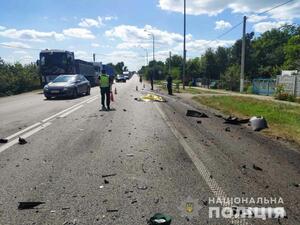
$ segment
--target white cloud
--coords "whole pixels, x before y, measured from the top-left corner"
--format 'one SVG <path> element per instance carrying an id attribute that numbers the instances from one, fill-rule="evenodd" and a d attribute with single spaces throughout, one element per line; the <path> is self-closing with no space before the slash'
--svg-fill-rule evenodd
<path id="1" fill-rule="evenodd" d="M 220 1 L 212 0 L 188 0 L 187 3 L 187 13 L 193 15 L 199 15 L 206 14 L 211 16 L 216 15 L 222 12 L 227 9 L 231 10 L 235 13 L 253 13 L 262 12 L 273 7 L 277 5 L 282 4 L 282 0 L 267 0 L 263 1 L 259 0 L 218 0 Z M 284 19 L 289 20 L 295 18 L 300 18 L 300 1 L 295 1 L 283 6 L 273 10 L 268 13 L 271 17 L 278 19 Z M 176 12 L 183 12 L 183 1 L 179 0 L 159 0 L 159 7 L 164 10 Z"/>
<path id="2" fill-rule="evenodd" d="M 223 20 L 219 20 L 221 21 L 217 21 L 216 20 L 215 25 L 216 23 L 215 30 L 221 30 L 229 28 L 233 27 L 232 26 L 230 23 Z"/>
<path id="3" fill-rule="evenodd" d="M 19 42 L 2 42 L 1 44 L 6 46 L 3 47 L 12 48 L 29 48 L 31 47 L 27 44 Z"/>
<path id="4" fill-rule="evenodd" d="M 7 27 L 1 26 L 0 25 L 0 30 L 5 30 L 6 28 Z"/>
<path id="5" fill-rule="evenodd" d="M 92 43 L 91 45 L 92 47 L 96 47 L 97 48 L 101 46 L 97 43 Z"/>
<path id="6" fill-rule="evenodd" d="M 127 25 L 121 25 L 105 32 L 105 34 L 108 38 L 119 39 L 124 42 L 116 46 L 121 49 L 143 46 L 144 47 L 148 47 L 152 39 L 151 34 L 153 34 L 155 38 L 155 45 L 172 45 L 182 41 L 183 37 L 181 34 L 164 31 L 148 25 L 144 26 L 146 27 L 140 28 L 135 26 Z M 189 34 L 187 36 L 187 40 L 191 40 L 193 35 Z"/>
<path id="7" fill-rule="evenodd" d="M 107 16 L 105 17 L 104 18 L 105 21 L 117 20 L 119 18 L 116 16 Z"/>
<path id="8" fill-rule="evenodd" d="M 27 54 L 27 52 L 22 50 L 16 50 L 18 51 L 13 51 L 13 54 L 21 54 L 22 55 Z"/>
<path id="9" fill-rule="evenodd" d="M 44 32 L 38 31 L 31 29 L 24 29 L 20 30 L 12 29 L 7 29 L 3 31 L 0 31 L 0 36 L 8 38 L 21 40 L 34 41 L 39 41 L 37 42 L 45 41 L 45 39 L 52 39 L 57 40 L 59 41 L 64 39 L 64 35 L 63 34 L 52 31 L 53 32 Z"/>
<path id="10" fill-rule="evenodd" d="M 249 16 L 248 15 L 247 20 L 248 22 L 255 23 L 268 19 L 268 16 L 262 16 L 254 14 L 253 14 Z"/>
<path id="11" fill-rule="evenodd" d="M 84 28 L 71 28 L 63 30 L 63 34 L 66 36 L 77 38 L 84 39 L 95 39 L 95 35 L 89 30 Z"/>
<path id="12" fill-rule="evenodd" d="M 79 59 L 87 61 L 91 61 L 92 59 L 92 54 L 89 54 L 88 52 L 81 50 L 75 50 L 74 53 L 76 59 Z"/>
<path id="13" fill-rule="evenodd" d="M 88 18 L 82 18 L 80 23 L 78 25 L 81 27 L 86 27 L 84 28 L 93 27 L 98 27 L 98 28 L 104 25 L 103 22 L 102 18 L 100 16 L 96 19 Z"/>
<path id="14" fill-rule="evenodd" d="M 262 22 L 258 23 L 253 26 L 254 31 L 259 33 L 263 33 L 274 28 L 279 28 L 284 25 L 291 23 L 288 21 L 281 21 L 277 22 Z"/>

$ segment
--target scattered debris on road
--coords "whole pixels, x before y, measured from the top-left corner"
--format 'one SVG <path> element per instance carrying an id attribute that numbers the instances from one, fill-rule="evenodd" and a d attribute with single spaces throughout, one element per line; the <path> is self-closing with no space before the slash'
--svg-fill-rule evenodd
<path id="1" fill-rule="evenodd" d="M 22 145 L 26 144 L 28 142 L 23 138 L 19 137 L 19 144 Z"/>
<path id="2" fill-rule="evenodd" d="M 268 128 L 267 122 L 265 118 L 261 116 L 257 117 L 255 116 L 251 118 L 250 121 L 251 126 L 254 131 L 258 131 L 262 130 L 266 128 Z"/>
<path id="3" fill-rule="evenodd" d="M 112 212 L 118 212 L 120 210 L 116 209 L 107 209 L 106 211 L 111 213 Z"/>
<path id="4" fill-rule="evenodd" d="M 160 96 L 152 94 L 148 94 L 143 96 L 142 96 L 139 98 L 135 98 L 135 100 L 140 101 L 148 102 L 152 101 L 159 102 L 166 102 L 166 100 Z"/>
<path id="5" fill-rule="evenodd" d="M 198 119 L 197 124 L 201 124 L 202 122 L 203 121 L 199 120 Z"/>
<path id="6" fill-rule="evenodd" d="M 128 157 L 134 157 L 134 154 L 130 153 L 125 155 Z"/>
<path id="7" fill-rule="evenodd" d="M 300 187 L 300 184 L 299 183 L 295 183 L 295 182 L 291 184 L 295 187 Z"/>
<path id="8" fill-rule="evenodd" d="M 111 177 L 112 176 L 116 176 L 118 174 L 114 173 L 112 174 L 102 175 L 102 178 Z"/>
<path id="9" fill-rule="evenodd" d="M 125 112 L 128 110 L 124 109 L 122 110 Z"/>
<path id="10" fill-rule="evenodd" d="M 149 225 L 170 225 L 172 220 L 172 218 L 170 216 L 159 213 L 156 213 L 153 217 L 152 216 L 148 222 Z"/>
<path id="11" fill-rule="evenodd" d="M 209 118 L 206 114 L 198 111 L 192 110 L 187 110 L 186 116 L 191 117 L 205 118 Z"/>
<path id="12" fill-rule="evenodd" d="M 98 188 L 103 189 L 105 187 L 102 185 Z"/>
<path id="13" fill-rule="evenodd" d="M 104 178 L 104 183 L 107 184 L 109 184 L 109 181 L 105 179 Z"/>
<path id="14" fill-rule="evenodd" d="M 223 116 L 219 114 L 214 114 L 214 116 L 219 118 L 223 118 Z"/>
<path id="15" fill-rule="evenodd" d="M 7 143 L 9 141 L 6 139 L 1 138 L 0 141 L 0 143 Z"/>
<path id="16" fill-rule="evenodd" d="M 39 205 L 44 204 L 46 203 L 44 202 L 19 202 L 18 209 L 21 210 L 28 209 L 32 209 Z"/>
<path id="17" fill-rule="evenodd" d="M 254 164 L 253 165 L 253 169 L 260 171 L 263 171 L 263 169 L 259 167 Z"/>
<path id="18" fill-rule="evenodd" d="M 147 190 L 149 188 L 146 186 L 138 186 L 137 188 L 140 190 Z"/>
<path id="19" fill-rule="evenodd" d="M 225 130 L 226 132 L 230 132 L 231 131 L 230 127 L 226 127 Z"/>
<path id="20" fill-rule="evenodd" d="M 223 122 L 226 124 L 230 124 L 237 125 L 244 124 L 249 122 L 249 119 L 241 119 L 237 117 L 230 116 L 226 118 L 222 118 L 226 121 Z"/>

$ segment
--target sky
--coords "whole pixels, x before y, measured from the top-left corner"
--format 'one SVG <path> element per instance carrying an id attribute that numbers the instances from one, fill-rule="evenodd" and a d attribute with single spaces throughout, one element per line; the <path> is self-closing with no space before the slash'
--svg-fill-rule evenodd
<path id="1" fill-rule="evenodd" d="M 0 11 L 0 57 L 10 63 L 19 62 L 23 64 L 37 61 L 40 49 L 60 49 L 73 51 L 77 59 L 92 61 L 92 54 L 96 53 L 96 60 L 104 63 L 124 61 L 130 70 L 138 70 L 141 66 L 146 64 L 146 52 L 152 60 L 152 41 L 153 35 L 155 40 L 155 59 L 164 61 L 170 53 L 183 55 L 183 0 L 2 0 Z M 214 49 L 220 46 L 229 46 L 242 36 L 242 25 L 238 26 L 227 34 L 219 38 L 218 37 L 242 22 L 244 16 L 247 16 L 247 32 L 254 31 L 256 36 L 270 29 L 279 27 L 285 24 L 300 24 L 300 0 L 295 0 L 261 15 L 261 13 L 289 0 L 187 0 L 187 58 L 201 56 L 209 46 Z"/>

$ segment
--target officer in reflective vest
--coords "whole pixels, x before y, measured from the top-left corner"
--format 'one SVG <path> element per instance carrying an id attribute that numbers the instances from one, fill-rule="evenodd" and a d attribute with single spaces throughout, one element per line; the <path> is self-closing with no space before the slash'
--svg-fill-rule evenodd
<path id="1" fill-rule="evenodd" d="M 102 110 L 110 110 L 110 86 L 111 88 L 110 76 L 106 74 L 106 71 L 104 70 L 102 70 L 102 72 L 100 76 L 99 77 L 100 90 L 101 94 L 101 98 Z M 105 97 L 106 99 L 106 108 L 105 105 Z"/>

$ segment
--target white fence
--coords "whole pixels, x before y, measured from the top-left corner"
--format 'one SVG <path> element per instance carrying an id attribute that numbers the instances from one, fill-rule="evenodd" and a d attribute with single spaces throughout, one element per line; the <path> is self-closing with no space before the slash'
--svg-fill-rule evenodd
<path id="1" fill-rule="evenodd" d="M 290 94 L 295 96 L 300 97 L 300 75 L 280 75 L 278 76 L 277 77 L 277 85 L 280 84 L 282 84 L 283 85 L 286 92 Z"/>

